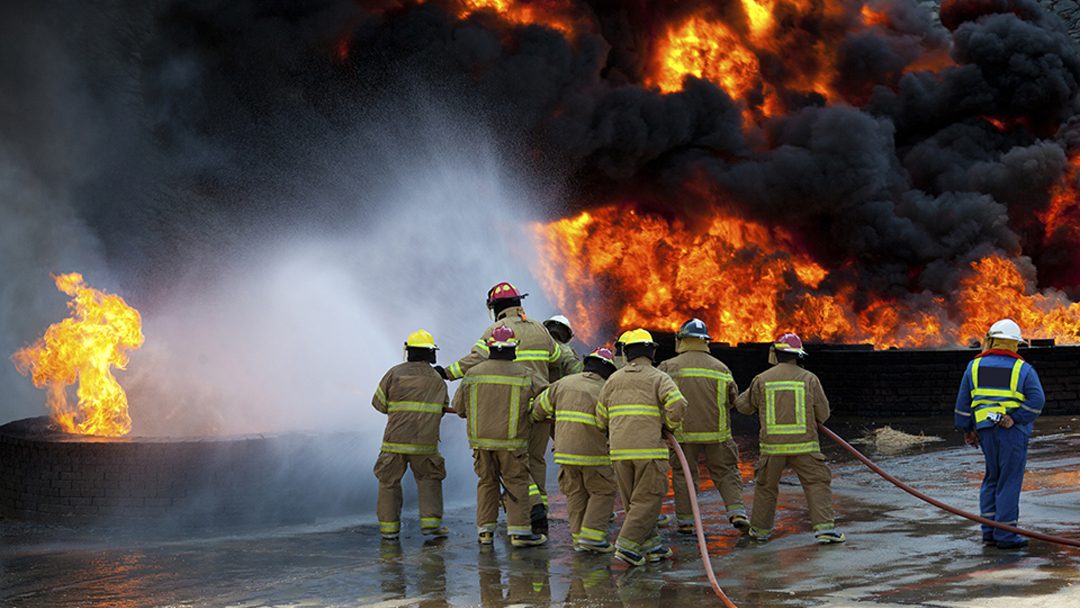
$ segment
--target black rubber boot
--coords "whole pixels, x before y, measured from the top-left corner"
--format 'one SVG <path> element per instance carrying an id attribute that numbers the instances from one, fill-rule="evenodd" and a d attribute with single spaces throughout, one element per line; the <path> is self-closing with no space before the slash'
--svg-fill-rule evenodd
<path id="1" fill-rule="evenodd" d="M 531 528 L 534 535 L 548 535 L 548 529 L 547 508 L 542 504 L 537 504 L 532 507 L 530 515 L 531 524 Z"/>

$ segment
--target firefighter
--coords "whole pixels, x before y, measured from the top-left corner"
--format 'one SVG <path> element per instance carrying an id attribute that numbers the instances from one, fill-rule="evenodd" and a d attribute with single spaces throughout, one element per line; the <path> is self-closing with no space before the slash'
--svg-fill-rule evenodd
<path id="1" fill-rule="evenodd" d="M 534 401 L 532 415 L 534 421 L 555 420 L 555 462 L 561 466 L 558 475 L 559 486 L 566 499 L 572 539 L 575 552 L 611 553 L 614 549 L 607 539 L 607 529 L 616 491 L 615 481 L 607 446 L 607 437 L 597 424 L 596 409 L 601 390 L 606 380 L 615 370 L 612 352 L 601 346 L 585 357 L 583 372 L 565 377 L 552 384 Z"/>
<path id="2" fill-rule="evenodd" d="M 657 531 L 657 520 L 667 488 L 668 449 L 663 436 L 664 429 L 673 432 L 678 431 L 686 408 L 686 401 L 672 379 L 652 366 L 657 344 L 645 329 L 633 329 L 620 337 L 627 361 L 626 366 L 612 374 L 603 387 L 596 409 L 597 424 L 608 432 L 611 458 L 617 485 L 625 506 L 625 519 L 616 542 L 615 557 L 633 566 L 643 565 L 647 561 L 659 561 L 671 557 L 672 551 L 664 545 Z"/>
<path id="3" fill-rule="evenodd" d="M 441 482 L 446 476 L 444 460 L 438 451 L 440 421 L 448 402 L 446 383 L 432 367 L 436 362 L 436 345 L 431 333 L 419 329 L 408 336 L 404 346 L 406 361 L 389 369 L 379 382 L 371 403 L 376 410 L 388 415 L 380 454 L 373 470 L 379 482 L 377 512 L 382 538 L 393 541 L 399 537 L 402 502 L 401 480 L 407 468 L 411 468 L 417 487 L 421 528 L 421 534 L 444 538 L 449 532 L 442 525 L 443 503 Z"/>
<path id="4" fill-rule="evenodd" d="M 546 388 L 547 383 L 523 363 L 516 361 L 518 343 L 513 330 L 507 325 L 496 325 L 485 345 L 489 353 L 487 360 L 470 367 L 453 399 L 454 411 L 467 420 L 467 432 L 470 446 L 474 451 L 474 468 L 478 477 L 477 492 L 477 514 L 478 540 L 483 545 L 492 545 L 501 499 L 505 496 L 509 536 L 514 547 L 536 546 L 546 543 L 547 535 L 534 533 L 530 525 L 528 490 L 529 486 L 528 443 L 530 428 L 530 401 Z"/>
<path id="5" fill-rule="evenodd" d="M 754 378 L 748 390 L 739 395 L 735 404 L 738 411 L 749 416 L 758 410 L 760 417 L 760 457 L 757 465 L 749 537 L 758 542 L 767 542 L 772 530 L 780 480 L 785 469 L 789 467 L 796 473 L 806 495 L 815 539 L 819 544 L 842 543 L 847 539 L 835 526 L 831 494 L 831 472 L 820 449 L 816 424 L 825 422 L 830 415 L 828 402 L 817 376 L 801 367 L 798 362 L 806 355 L 801 339 L 795 333 L 785 333 L 774 341 L 769 352 L 769 362 L 772 367 Z"/>
<path id="6" fill-rule="evenodd" d="M 449 380 L 459 380 L 474 366 L 485 360 L 488 354 L 487 340 L 491 337 L 494 327 L 501 325 L 513 330 L 517 339 L 517 361 L 529 368 L 540 378 L 547 382 L 558 372 L 561 355 L 560 347 L 541 324 L 527 318 L 521 300 L 528 295 L 507 282 L 500 282 L 488 290 L 487 305 L 490 315 L 495 321 L 475 344 L 469 354 L 446 368 L 435 368 Z M 531 480 L 528 497 L 531 507 L 530 517 L 534 532 L 538 534 L 548 534 L 546 479 L 547 464 L 545 456 L 551 431 L 551 423 L 536 423 L 531 426 L 528 449 L 529 469 Z"/>
<path id="7" fill-rule="evenodd" d="M 1026 462 L 1027 444 L 1035 420 L 1043 410 L 1045 395 L 1037 372 L 1016 353 L 1022 340 L 1020 327 L 1009 318 L 993 323 L 986 336 L 985 349 L 967 366 L 956 400 L 954 420 L 956 427 L 965 433 L 965 442 L 982 449 L 985 459 L 985 472 L 980 491 L 980 510 L 983 517 L 1008 525 L 1017 526 L 1019 511 L 1019 500 Z M 982 541 L 1004 550 L 1028 546 L 1028 541 L 1016 534 L 982 525 Z"/>
<path id="8" fill-rule="evenodd" d="M 677 356 L 661 363 L 657 368 L 672 377 L 687 401 L 688 405 L 681 432 L 676 434 L 690 466 L 694 487 L 699 483 L 698 460 L 703 457 L 709 474 L 726 505 L 728 520 L 739 530 L 749 529 L 749 524 L 742 498 L 742 480 L 738 466 L 739 458 L 738 449 L 732 438 L 729 413 L 738 394 L 738 388 L 728 367 L 709 353 L 708 343 L 711 339 L 705 323 L 695 318 L 683 324 L 676 337 Z M 671 458 L 672 475 L 678 530 L 686 534 L 694 534 L 693 517 L 683 469 L 674 453 Z"/>
<path id="9" fill-rule="evenodd" d="M 574 336 L 569 320 L 564 315 L 555 315 L 542 323 L 559 346 L 560 356 L 556 371 L 550 375 L 549 379 L 552 383 L 563 377 L 582 372 L 583 362 L 570 343 Z"/>

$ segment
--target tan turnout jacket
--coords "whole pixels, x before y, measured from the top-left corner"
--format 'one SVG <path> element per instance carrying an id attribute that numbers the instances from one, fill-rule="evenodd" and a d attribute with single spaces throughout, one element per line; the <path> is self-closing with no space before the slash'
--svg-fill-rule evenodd
<path id="1" fill-rule="evenodd" d="M 608 429 L 611 460 L 668 460 L 668 448 L 662 435 L 663 428 L 676 432 L 680 429 L 687 402 L 671 377 L 652 366 L 646 358 L 638 357 L 610 376 L 603 387 L 596 409 L 597 421 L 601 429 Z"/>
<path id="2" fill-rule="evenodd" d="M 467 419 L 467 429 L 470 447 L 475 449 L 496 450 L 523 450 L 527 448 L 530 423 L 530 401 L 540 393 L 547 385 L 546 381 L 537 377 L 529 367 L 517 361 L 493 360 L 488 359 L 470 368 L 453 398 L 453 406 L 458 415 Z"/>
<path id="3" fill-rule="evenodd" d="M 533 421 L 555 420 L 554 461 L 562 465 L 595 466 L 610 464 L 606 434 L 600 429 L 596 415 L 597 403 L 605 381 L 600 375 L 592 372 L 583 372 L 565 377 L 552 384 L 534 400 L 532 414 Z"/>
<path id="4" fill-rule="evenodd" d="M 554 382 L 560 379 L 583 371 L 583 363 L 580 356 L 576 352 L 570 344 L 562 343 L 556 341 L 559 351 L 559 359 L 555 367 L 549 375 L 549 381 Z"/>
<path id="5" fill-rule="evenodd" d="M 758 410 L 760 417 L 760 449 L 762 455 L 786 455 L 810 453 L 821 453 L 816 424 L 825 422 L 830 414 L 828 401 L 817 376 L 793 363 L 786 362 L 777 364 L 754 378 L 748 390 L 739 395 L 735 403 L 739 412 L 750 415 Z"/>
<path id="6" fill-rule="evenodd" d="M 402 454 L 437 454 L 441 416 L 448 403 L 446 384 L 436 371 L 427 362 L 405 362 L 391 368 L 380 381 L 371 402 L 376 410 L 388 415 L 381 451 Z"/>
<path id="7" fill-rule="evenodd" d="M 729 411 L 734 405 L 738 390 L 729 368 L 707 352 L 692 350 L 680 354 L 659 364 L 656 368 L 671 376 L 687 401 L 688 405 L 682 424 L 682 430 L 675 435 L 680 443 L 720 443 L 732 437 Z"/>
<path id="8" fill-rule="evenodd" d="M 521 307 L 512 307 L 501 312 L 496 321 L 487 328 L 468 354 L 446 368 L 446 373 L 450 380 L 460 379 L 474 366 L 488 359 L 489 348 L 486 341 L 491 337 L 494 327 L 498 325 L 506 325 L 513 330 L 518 341 L 516 350 L 517 356 L 516 360 L 530 368 L 543 380 L 548 381 L 554 371 L 557 375 L 560 357 L 560 348 L 543 324 L 528 319 Z"/>

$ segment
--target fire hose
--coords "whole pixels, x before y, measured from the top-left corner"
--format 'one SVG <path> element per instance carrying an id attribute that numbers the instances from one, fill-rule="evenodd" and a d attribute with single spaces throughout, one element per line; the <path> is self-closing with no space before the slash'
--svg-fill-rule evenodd
<path id="1" fill-rule="evenodd" d="M 827 436 L 864 464 L 872 471 L 902 490 L 915 497 L 940 509 L 978 523 L 1019 535 L 1043 541 L 1080 549 L 1080 541 L 1072 539 L 1035 532 L 994 521 L 949 505 L 935 499 L 915 489 L 888 473 L 831 430 L 819 423 L 817 426 L 820 432 Z M 695 518 L 697 513 L 695 501 Z"/>
<path id="2" fill-rule="evenodd" d="M 702 524 L 701 517 L 692 475 L 687 459 L 678 442 L 670 434 L 666 434 L 667 442 L 676 454 L 682 467 L 690 501 L 701 559 L 712 588 L 714 592 L 723 603 L 726 608 L 738 608 L 735 604 L 729 599 L 719 585 L 713 570 L 707 547 Z"/>

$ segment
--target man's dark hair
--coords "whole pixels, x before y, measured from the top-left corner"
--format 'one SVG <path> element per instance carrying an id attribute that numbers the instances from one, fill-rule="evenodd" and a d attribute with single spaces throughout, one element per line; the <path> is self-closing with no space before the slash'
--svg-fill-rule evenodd
<path id="1" fill-rule="evenodd" d="M 522 302 L 521 298 L 507 298 L 505 299 L 500 299 L 493 302 L 492 307 L 494 313 L 497 318 L 500 313 L 509 308 L 522 306 Z"/>
<path id="2" fill-rule="evenodd" d="M 436 349 L 417 347 L 406 347 L 406 359 L 410 362 L 424 362 L 432 364 L 436 363 Z"/>
<path id="3" fill-rule="evenodd" d="M 646 357 L 653 361 L 655 360 L 656 345 L 640 343 L 641 344 L 631 344 L 623 346 L 626 358 L 629 361 L 641 357 Z"/>
<path id="4" fill-rule="evenodd" d="M 596 373 L 606 380 L 610 375 L 616 371 L 615 366 L 595 357 L 587 357 L 584 361 L 583 367 L 584 371 Z"/>

